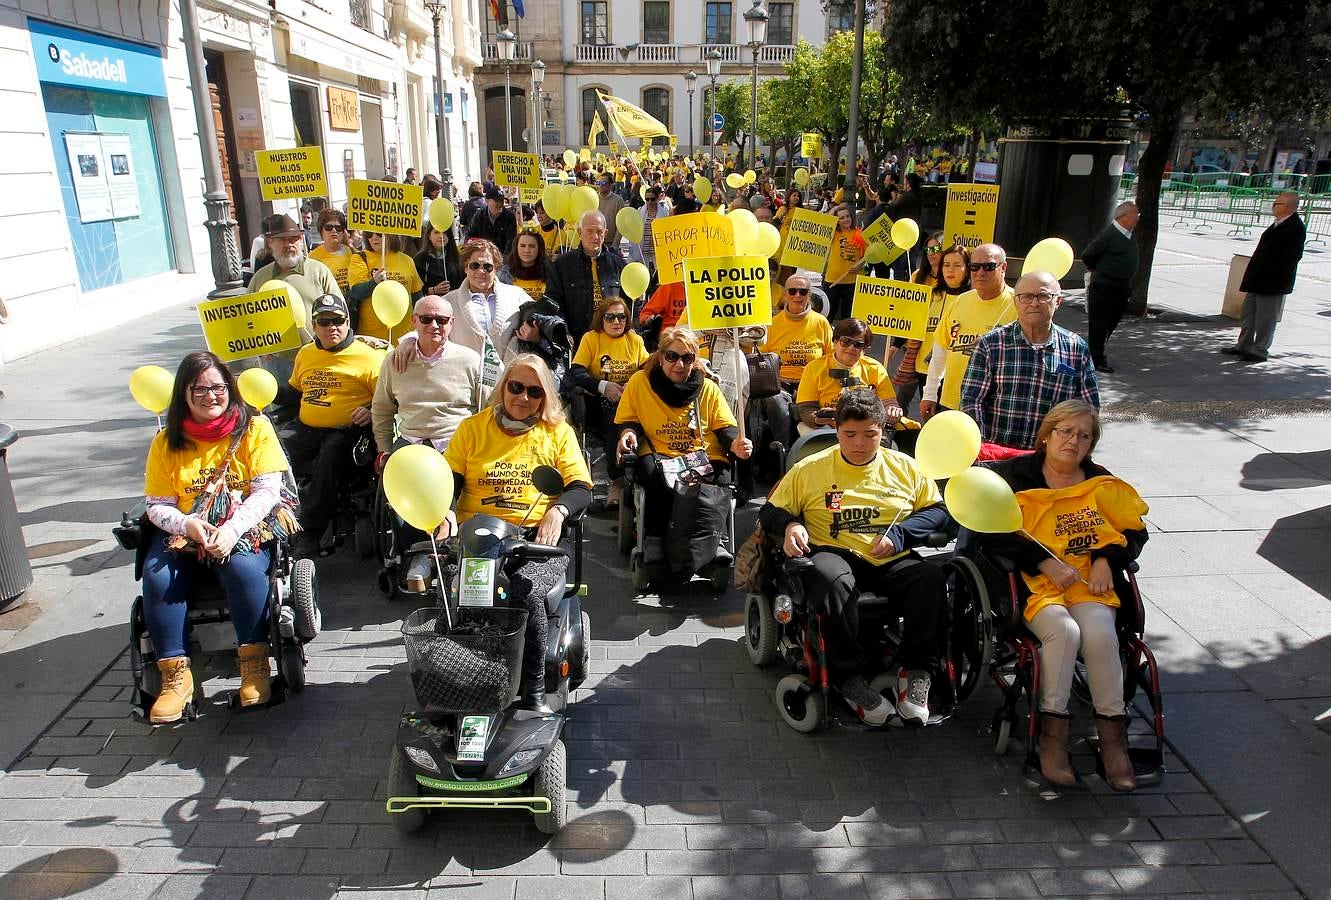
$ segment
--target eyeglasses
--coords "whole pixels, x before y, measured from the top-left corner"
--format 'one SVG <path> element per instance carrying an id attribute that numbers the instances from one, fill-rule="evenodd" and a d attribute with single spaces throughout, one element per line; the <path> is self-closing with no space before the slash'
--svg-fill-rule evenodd
<path id="1" fill-rule="evenodd" d="M 528 398 L 534 400 L 541 400 L 545 395 L 544 388 L 539 385 L 527 385 L 510 379 L 506 384 L 508 393 L 516 397 L 521 395 L 525 392 Z"/>
<path id="2" fill-rule="evenodd" d="M 978 271 L 992 272 L 996 271 L 1002 263 L 994 261 L 986 262 L 971 262 L 968 269 L 972 272 L 980 272 Z"/>
<path id="3" fill-rule="evenodd" d="M 320 327 L 335 327 L 340 326 L 346 323 L 347 319 L 343 317 L 338 317 L 334 318 L 321 318 L 315 319 L 314 324 Z"/>
<path id="4" fill-rule="evenodd" d="M 343 225 L 333 224 L 326 224 L 320 227 L 322 231 L 331 231 L 339 233 L 343 232 L 346 230 Z"/>
<path id="5" fill-rule="evenodd" d="M 1016 293 L 1015 298 L 1019 303 L 1029 304 L 1050 305 L 1057 299 L 1063 296 L 1061 293 L 1051 293 L 1047 291 L 1041 291 L 1037 293 L 1026 292 Z"/>
<path id="6" fill-rule="evenodd" d="M 1074 429 L 1064 426 L 1059 426 L 1052 429 L 1053 433 L 1066 440 L 1076 440 L 1083 443 L 1090 443 L 1093 439 L 1093 435 L 1087 432 Z"/>
<path id="7" fill-rule="evenodd" d="M 228 386 L 224 383 L 214 385 L 198 386 L 191 387 L 190 392 L 193 399 L 200 401 L 211 395 L 216 398 L 224 398 L 228 393 Z"/>
<path id="8" fill-rule="evenodd" d="M 440 326 L 445 326 L 451 323 L 453 317 L 445 315 L 417 315 L 416 317 L 419 322 L 426 325 L 431 325 L 436 324 Z"/>
<path id="9" fill-rule="evenodd" d="M 865 350 L 870 346 L 870 342 L 863 341 L 859 341 L 849 337 L 842 337 L 838 339 L 839 345 L 847 349 L 855 349 L 861 351 Z"/>
<path id="10" fill-rule="evenodd" d="M 926 252 L 932 254 L 941 253 L 944 248 L 941 244 L 931 244 L 926 246 Z"/>
<path id="11" fill-rule="evenodd" d="M 663 350 L 662 355 L 663 359 L 670 364 L 681 363 L 686 366 L 693 365 L 696 361 L 697 357 L 695 353 L 687 352 L 682 354 L 672 350 Z"/>
<path id="12" fill-rule="evenodd" d="M 603 321 L 610 322 L 626 322 L 628 317 L 626 313 L 606 313 L 603 317 Z"/>
<path id="13" fill-rule="evenodd" d="M 787 293 L 793 296 L 806 296 L 810 294 L 810 288 L 788 288 L 785 289 Z"/>
<path id="14" fill-rule="evenodd" d="M 495 266 L 491 263 L 484 263 L 474 262 L 468 264 L 467 268 L 471 271 L 483 270 L 483 271 L 488 273 L 494 271 Z"/>

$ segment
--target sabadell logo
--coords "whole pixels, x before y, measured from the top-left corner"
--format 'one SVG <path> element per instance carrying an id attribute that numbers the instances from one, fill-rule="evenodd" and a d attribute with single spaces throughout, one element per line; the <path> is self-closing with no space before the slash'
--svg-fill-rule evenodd
<path id="1" fill-rule="evenodd" d="M 123 59 L 112 60 L 108 55 L 99 60 L 94 59 L 81 52 L 76 56 L 67 49 L 61 49 L 54 43 L 49 43 L 47 51 L 52 63 L 59 63 L 64 74 L 92 80 L 113 82 L 128 84 L 125 64 Z"/>

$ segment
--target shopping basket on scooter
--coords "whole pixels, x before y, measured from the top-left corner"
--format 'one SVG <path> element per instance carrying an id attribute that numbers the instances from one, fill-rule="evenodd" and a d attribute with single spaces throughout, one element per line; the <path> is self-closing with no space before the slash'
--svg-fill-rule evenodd
<path id="1" fill-rule="evenodd" d="M 461 607 L 453 611 L 451 628 L 443 608 L 417 609 L 407 617 L 402 626 L 410 676 L 419 704 L 428 712 L 460 712 L 493 713 L 506 708 L 515 696 L 521 676 L 526 621 L 529 614 L 526 610 L 500 607 Z"/>

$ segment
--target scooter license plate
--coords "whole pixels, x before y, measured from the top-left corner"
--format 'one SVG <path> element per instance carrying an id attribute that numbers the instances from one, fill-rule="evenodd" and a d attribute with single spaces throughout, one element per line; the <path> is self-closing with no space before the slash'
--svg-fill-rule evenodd
<path id="1" fill-rule="evenodd" d="M 480 715 L 464 716 L 459 731 L 457 757 L 459 761 L 483 761 L 490 720 L 489 716 Z"/>
<path id="2" fill-rule="evenodd" d="M 458 594 L 460 607 L 492 607 L 494 603 L 496 561 L 484 558 L 464 558 L 461 562 Z"/>

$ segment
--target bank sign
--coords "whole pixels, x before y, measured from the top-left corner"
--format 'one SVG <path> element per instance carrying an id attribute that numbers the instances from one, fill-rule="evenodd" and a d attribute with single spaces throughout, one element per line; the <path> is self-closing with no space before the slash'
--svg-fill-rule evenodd
<path id="1" fill-rule="evenodd" d="M 28 23 L 37 71 L 41 82 L 86 89 L 95 89 L 150 96 L 166 96 L 166 87 L 161 53 L 158 49 L 29 18 Z"/>

